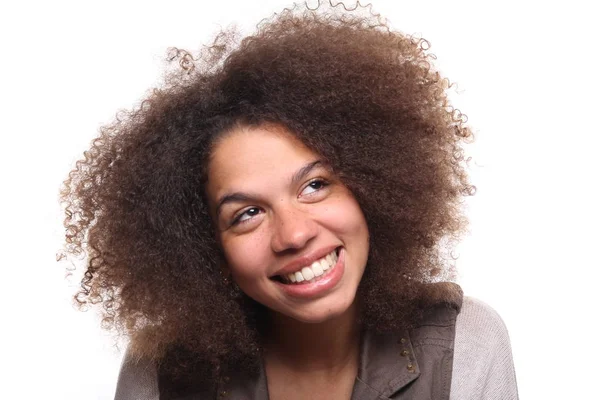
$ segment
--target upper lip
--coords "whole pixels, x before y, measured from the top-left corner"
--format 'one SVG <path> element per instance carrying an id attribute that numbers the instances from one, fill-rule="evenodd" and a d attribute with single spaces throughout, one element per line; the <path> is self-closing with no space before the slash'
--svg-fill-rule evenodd
<path id="1" fill-rule="evenodd" d="M 294 260 L 290 262 L 269 277 L 272 278 L 276 276 L 286 275 L 299 270 L 304 267 L 309 266 L 315 261 L 320 259 L 326 256 L 332 252 L 340 246 L 330 246 L 315 250 L 307 253 L 301 256 L 294 258 Z"/>

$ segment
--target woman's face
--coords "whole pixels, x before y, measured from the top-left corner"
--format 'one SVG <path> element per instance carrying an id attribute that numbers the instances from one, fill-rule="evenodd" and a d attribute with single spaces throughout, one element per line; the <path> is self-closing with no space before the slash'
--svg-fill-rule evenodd
<path id="1" fill-rule="evenodd" d="M 363 213 L 351 192 L 340 182 L 319 157 L 283 128 L 262 126 L 255 128 L 238 128 L 224 136 L 216 145 L 209 163 L 207 193 L 219 240 L 234 280 L 246 294 L 272 310 L 300 321 L 318 323 L 343 314 L 353 303 L 368 257 L 368 229 Z"/>

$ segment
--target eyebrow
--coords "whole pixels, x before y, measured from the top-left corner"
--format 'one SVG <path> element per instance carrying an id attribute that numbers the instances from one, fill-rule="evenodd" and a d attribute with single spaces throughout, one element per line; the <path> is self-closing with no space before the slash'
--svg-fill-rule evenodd
<path id="1" fill-rule="evenodd" d="M 322 164 L 321 160 L 316 160 L 312 162 L 307 164 L 296 172 L 292 178 L 291 180 L 291 184 L 296 184 L 307 176 L 312 170 L 316 168 Z"/>
<path id="2" fill-rule="evenodd" d="M 217 204 L 216 211 L 216 216 L 220 215 L 223 206 L 229 203 L 244 202 L 248 202 L 256 200 L 254 196 L 241 192 L 233 192 L 235 193 L 226 194 L 220 198 Z M 323 164 L 321 160 L 316 160 L 307 164 L 301 168 L 292 176 L 291 180 L 291 184 L 294 185 L 303 179 L 313 170 Z"/>

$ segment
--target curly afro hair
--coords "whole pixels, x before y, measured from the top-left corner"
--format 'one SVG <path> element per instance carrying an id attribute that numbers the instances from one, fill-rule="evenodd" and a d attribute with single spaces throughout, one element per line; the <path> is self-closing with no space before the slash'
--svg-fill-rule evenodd
<path id="1" fill-rule="evenodd" d="M 370 245 L 368 264 L 358 292 L 364 329 L 387 331 L 406 328 L 416 321 L 433 302 L 446 299 L 454 293 L 430 283 L 453 279 L 453 268 L 447 252 L 466 227 L 461 208 L 462 198 L 475 190 L 468 182 L 461 143 L 473 136 L 462 114 L 450 106 L 446 93 L 449 84 L 432 66 L 427 42 L 392 30 L 379 16 L 358 7 L 354 10 L 292 8 L 259 23 L 256 33 L 239 41 L 236 31 L 219 32 L 212 45 L 204 47 L 197 56 L 175 48 L 170 55 L 181 66 L 167 73 L 164 85 L 153 90 L 136 110 L 120 113 L 114 122 L 104 127 L 64 182 L 61 197 L 65 205 L 66 253 L 88 256 L 80 290 L 75 297 L 81 305 L 101 303 L 105 324 L 131 337 L 131 351 L 163 365 L 184 368 L 193 360 L 203 359 L 212 373 L 232 364 L 251 366 L 261 352 L 261 321 L 267 311 L 220 277 L 222 257 L 214 233 L 205 198 L 206 166 L 215 139 L 235 126 L 281 125 L 323 158 L 358 200 L 369 225 Z"/>

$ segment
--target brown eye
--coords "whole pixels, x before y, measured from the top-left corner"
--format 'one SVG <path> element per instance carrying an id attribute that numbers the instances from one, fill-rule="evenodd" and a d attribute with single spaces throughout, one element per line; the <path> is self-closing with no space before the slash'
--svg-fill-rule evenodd
<path id="1" fill-rule="evenodd" d="M 327 183 L 327 182 L 321 179 L 316 179 L 308 183 L 308 185 L 304 188 L 300 194 L 300 196 L 303 196 L 310 195 L 321 190 L 330 184 Z"/>
<path id="2" fill-rule="evenodd" d="M 257 215 L 261 212 L 260 208 L 256 207 L 252 207 L 245 210 L 236 216 L 232 223 L 232 225 L 236 225 L 237 224 L 242 223 L 253 218 L 253 217 Z"/>

